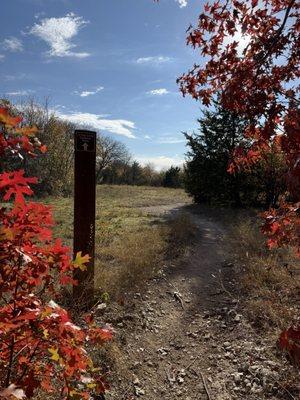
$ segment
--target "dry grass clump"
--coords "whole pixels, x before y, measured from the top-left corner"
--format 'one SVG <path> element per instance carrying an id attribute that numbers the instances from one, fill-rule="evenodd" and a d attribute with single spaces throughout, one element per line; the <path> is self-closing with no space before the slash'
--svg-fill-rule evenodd
<path id="1" fill-rule="evenodd" d="M 248 315 L 251 321 L 253 321 L 257 328 L 262 328 L 267 330 L 270 328 L 279 328 L 273 333 L 277 340 L 278 337 L 278 331 L 282 331 L 290 326 L 291 326 L 292 322 L 295 317 L 295 309 L 279 302 L 275 298 L 273 302 L 271 299 L 252 299 L 246 302 L 246 306 L 248 311 Z"/>
<path id="2" fill-rule="evenodd" d="M 124 233 L 119 236 L 108 246 L 101 250 L 101 254 L 96 263 L 95 280 L 97 289 L 103 292 L 107 292 L 113 296 L 121 296 L 126 292 L 142 284 L 154 274 L 160 268 L 165 249 L 165 229 L 158 227 L 149 227 L 138 231 Z"/>
<path id="3" fill-rule="evenodd" d="M 250 318 L 255 323 L 257 327 L 262 328 L 276 327 L 282 329 L 292 324 L 300 313 L 299 303 L 300 287 L 300 267 L 299 262 L 290 249 L 270 251 L 266 249 L 265 243 L 265 239 L 261 233 L 257 222 L 245 217 L 232 226 L 231 232 L 231 242 L 234 248 L 239 250 L 235 255 L 238 267 L 241 277 L 242 290 L 247 292 L 248 298 L 245 305 Z"/>

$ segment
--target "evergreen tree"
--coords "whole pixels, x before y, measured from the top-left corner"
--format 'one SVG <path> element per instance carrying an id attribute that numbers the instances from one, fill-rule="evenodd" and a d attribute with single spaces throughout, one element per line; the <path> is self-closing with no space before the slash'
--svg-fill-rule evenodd
<path id="1" fill-rule="evenodd" d="M 247 149 L 251 144 L 250 140 L 245 139 L 244 134 L 248 121 L 221 107 L 215 101 L 213 110 L 205 111 L 202 118 L 198 120 L 200 125 L 199 133 L 190 135 L 185 133 L 189 150 L 187 154 L 188 158 L 185 169 L 185 189 L 194 198 L 195 202 L 214 203 L 238 206 L 275 206 L 279 196 L 284 191 L 286 187 L 283 177 L 286 166 L 283 157 L 275 150 L 269 153 L 249 171 L 239 172 L 230 175 L 227 171 L 234 149 L 241 145 Z"/>
<path id="2" fill-rule="evenodd" d="M 181 171 L 179 167 L 177 167 L 171 166 L 165 173 L 164 181 L 163 185 L 166 187 L 178 188 L 181 187 Z"/>
<path id="3" fill-rule="evenodd" d="M 142 174 L 142 169 L 140 165 L 137 161 L 134 161 L 131 166 L 130 177 L 130 184 L 135 185 L 140 185 L 143 183 Z"/>
<path id="4" fill-rule="evenodd" d="M 196 202 L 208 202 L 233 203 L 238 206 L 241 205 L 240 190 L 240 175 L 228 175 L 227 168 L 232 152 L 237 145 L 241 143 L 246 122 L 236 115 L 222 108 L 215 102 L 215 110 L 211 111 L 205 111 L 203 117 L 198 120 L 200 127 L 200 133 L 191 135 L 185 134 L 187 141 L 187 146 L 190 148 L 187 154 L 188 159 L 185 170 L 185 187 L 187 192 L 191 194 Z"/>

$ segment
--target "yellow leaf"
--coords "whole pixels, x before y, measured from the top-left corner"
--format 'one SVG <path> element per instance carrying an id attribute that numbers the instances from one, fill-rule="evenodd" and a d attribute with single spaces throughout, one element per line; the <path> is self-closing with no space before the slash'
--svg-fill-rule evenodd
<path id="1" fill-rule="evenodd" d="M 98 385 L 94 383 L 91 383 L 87 384 L 87 387 L 91 389 L 95 388 L 95 387 Z"/>
<path id="2" fill-rule="evenodd" d="M 71 390 L 69 393 L 68 398 L 73 398 L 74 400 L 78 400 L 82 399 L 82 397 L 80 393 L 75 390 Z"/>
<path id="3" fill-rule="evenodd" d="M 49 332 L 48 329 L 44 329 L 43 332 L 44 337 L 46 340 L 49 336 Z"/>
<path id="4" fill-rule="evenodd" d="M 75 267 L 81 269 L 79 270 L 85 271 L 87 268 L 85 264 L 89 262 L 90 260 L 90 256 L 88 255 L 82 256 L 82 252 L 81 251 L 76 254 L 76 257 L 73 263 Z"/>
<path id="5" fill-rule="evenodd" d="M 49 308 L 48 308 L 44 310 L 41 315 L 43 319 L 44 318 L 45 318 L 49 316 L 53 313 L 53 310 Z"/>
<path id="6" fill-rule="evenodd" d="M 48 350 L 51 355 L 51 359 L 55 361 L 59 361 L 60 359 L 60 357 L 58 353 L 58 349 L 53 348 L 49 348 Z"/>

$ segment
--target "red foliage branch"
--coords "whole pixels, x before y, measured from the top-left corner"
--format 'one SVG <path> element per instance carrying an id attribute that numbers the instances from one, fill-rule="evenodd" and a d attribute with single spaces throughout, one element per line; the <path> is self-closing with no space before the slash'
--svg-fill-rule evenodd
<path id="1" fill-rule="evenodd" d="M 195 29 L 190 28 L 187 43 L 200 50 L 205 62 L 204 66 L 196 65 L 178 80 L 183 94 L 189 94 L 196 99 L 201 99 L 205 105 L 209 105 L 213 95 L 221 92 L 221 101 L 224 107 L 248 118 L 250 123 L 244 135 L 253 140 L 252 147 L 245 153 L 237 153 L 234 162 L 230 167 L 232 171 L 242 165 L 250 165 L 261 157 L 262 152 L 274 141 L 284 154 L 289 170 L 287 177 L 289 192 L 288 199 L 295 211 L 294 227 L 295 237 L 299 232 L 299 208 L 297 204 L 300 194 L 300 134 L 299 87 L 296 82 L 300 75 L 299 69 L 300 49 L 300 21 L 299 17 L 300 3 L 294 0 L 256 0 L 248 1 L 226 0 L 225 3 L 219 1 L 205 5 L 205 12 L 199 16 L 198 25 Z M 283 210 L 273 211 L 270 215 L 274 224 L 281 223 L 281 217 Z M 292 242 L 299 254 L 300 248 L 300 240 Z M 244 46 L 241 50 L 241 40 Z M 269 242 L 273 246 L 275 242 Z"/>
<path id="2" fill-rule="evenodd" d="M 201 51 L 202 65 L 194 65 L 192 69 L 178 79 L 183 95 L 190 95 L 197 100 L 201 100 L 204 105 L 209 106 L 213 97 L 219 94 L 223 106 L 248 119 L 250 123 L 244 135 L 253 142 L 249 149 L 236 149 L 229 171 L 233 172 L 238 168 L 245 167 L 249 168 L 275 146 L 284 157 L 289 171 L 286 176 L 288 191 L 277 209 L 270 210 L 264 214 L 265 222 L 263 230 L 268 237 L 268 246 L 272 248 L 280 246 L 293 246 L 300 257 L 300 112 L 299 108 L 300 46 L 300 3 L 296 0 L 226 0 L 206 3 L 204 12 L 200 14 L 196 27 L 190 27 L 188 31 L 187 44 Z"/>
<path id="3" fill-rule="evenodd" d="M 76 284 L 72 277 L 74 268 L 83 268 L 90 257 L 78 254 L 75 260 L 71 260 L 70 249 L 62 245 L 61 240 L 52 241 L 52 231 L 53 221 L 50 207 L 34 202 L 26 202 L 25 195 L 32 195 L 33 191 L 29 184 L 37 183 L 37 178 L 24 177 L 24 170 L 0 172 L 0 201 L 13 201 L 0 208 L 0 369 L 0 397 L 9 398 L 17 398 L 32 397 L 37 389 L 41 388 L 47 392 L 55 392 L 60 399 L 74 398 L 89 399 L 92 393 L 103 393 L 107 386 L 98 369 L 94 365 L 85 348 L 96 343 L 101 344 L 113 336 L 109 328 L 99 328 L 90 317 L 80 327 L 73 324 L 67 311 L 57 305 L 53 299 L 58 298 L 58 289 L 60 285 Z M 22 152 L 34 157 L 37 150 L 45 152 L 46 148 L 40 144 L 35 136 L 36 128 L 18 128 L 22 118 L 11 116 L 6 109 L 0 108 L 0 155 L 2 160 L 16 156 Z"/>

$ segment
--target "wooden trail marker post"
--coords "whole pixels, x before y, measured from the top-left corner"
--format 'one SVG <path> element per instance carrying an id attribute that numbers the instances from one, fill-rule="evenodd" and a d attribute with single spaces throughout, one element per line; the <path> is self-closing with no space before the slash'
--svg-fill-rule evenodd
<path id="1" fill-rule="evenodd" d="M 85 272 L 77 268 L 74 272 L 74 279 L 78 280 L 78 285 L 73 287 L 73 299 L 82 305 L 88 305 L 92 304 L 94 296 L 94 265 L 95 243 L 95 228 L 96 196 L 96 132 L 81 130 L 76 130 L 74 139 L 75 153 L 74 200 L 74 236 L 73 245 L 74 259 L 78 252 L 82 252 L 82 256 L 87 254 L 91 257 Z"/>

